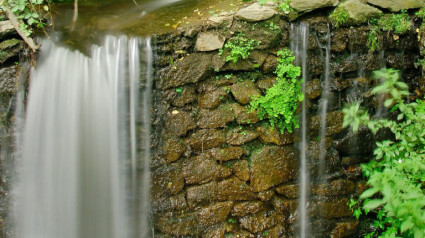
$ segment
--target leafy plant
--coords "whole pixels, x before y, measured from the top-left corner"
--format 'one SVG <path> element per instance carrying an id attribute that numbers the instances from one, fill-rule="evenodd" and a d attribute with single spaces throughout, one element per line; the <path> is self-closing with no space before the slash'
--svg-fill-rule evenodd
<path id="1" fill-rule="evenodd" d="M 258 3 L 261 5 L 263 5 L 267 3 L 268 2 L 278 2 L 279 4 L 279 10 L 281 10 L 283 12 L 290 12 L 294 10 L 290 7 L 291 0 L 258 0 Z"/>
<path id="2" fill-rule="evenodd" d="M 348 22 L 349 18 L 349 15 L 347 11 L 341 7 L 337 7 L 329 16 L 329 17 L 331 21 L 336 27 L 340 27 L 344 25 Z"/>
<path id="3" fill-rule="evenodd" d="M 272 87 L 267 90 L 266 94 L 260 97 L 254 97 L 250 104 L 252 110 L 258 110 L 258 115 L 261 120 L 267 117 L 269 120 L 272 128 L 277 127 L 283 135 L 285 130 L 292 133 L 293 128 L 299 128 L 299 119 L 295 112 L 296 112 L 299 101 L 300 103 L 304 98 L 301 88 L 301 80 L 298 79 L 301 73 L 301 68 L 292 64 L 295 58 L 289 49 L 285 49 L 278 52 L 278 64 L 275 73 L 277 75 L 276 82 Z"/>
<path id="4" fill-rule="evenodd" d="M 7 11 L 5 3 L 7 3 L 10 11 L 15 14 L 18 19 L 21 20 L 20 30 L 25 33 L 26 36 L 30 36 L 33 32 L 34 28 L 44 29 L 45 24 L 40 14 L 49 14 L 49 9 L 48 2 L 44 0 L 4 0 L 0 2 L 0 5 L 3 11 Z"/>
<path id="5" fill-rule="evenodd" d="M 406 10 L 402 10 L 402 12 L 398 14 L 387 14 L 382 16 L 378 21 L 378 26 L 384 31 L 394 32 L 396 34 L 402 34 L 410 30 L 412 26 L 409 15 L 407 14 Z"/>
<path id="6" fill-rule="evenodd" d="M 362 165 L 363 173 L 368 179 L 367 183 L 370 187 L 360 197 L 360 204 L 354 214 L 358 217 L 364 212 L 372 211 L 376 216 L 374 224 L 377 231 L 368 235 L 368 237 L 425 237 L 425 196 L 423 188 L 425 180 L 425 101 L 419 100 L 413 103 L 406 104 L 403 99 L 409 94 L 407 85 L 399 81 L 400 75 L 398 71 L 393 69 L 387 69 L 375 72 L 374 77 L 378 79 L 386 79 L 383 83 L 373 89 L 371 93 L 388 95 L 389 97 L 384 103 L 386 107 L 392 107 L 391 112 L 397 112 L 396 120 L 384 119 L 373 119 L 356 104 L 345 110 L 344 126 L 352 125 L 354 130 L 358 128 L 355 124 L 366 125 L 374 133 L 383 128 L 388 128 L 393 134 L 395 139 L 376 142 L 377 147 L 374 151 L 375 158 L 368 163 Z M 354 207 L 357 202 L 351 202 L 350 207 Z"/>
<path id="7" fill-rule="evenodd" d="M 380 31 L 379 27 L 375 26 L 372 26 L 368 34 L 367 44 L 369 48 L 370 51 L 373 52 L 380 49 L 380 39 L 379 37 Z"/>
<path id="8" fill-rule="evenodd" d="M 252 50 L 257 46 L 259 45 L 259 42 L 253 39 L 250 40 L 246 38 L 245 34 L 240 33 L 235 37 L 226 42 L 223 49 L 220 50 L 219 53 L 220 56 L 224 54 L 226 50 L 228 53 L 227 57 L 226 55 L 225 61 L 227 62 L 231 61 L 231 62 L 235 63 L 240 59 L 246 59 L 250 55 Z"/>

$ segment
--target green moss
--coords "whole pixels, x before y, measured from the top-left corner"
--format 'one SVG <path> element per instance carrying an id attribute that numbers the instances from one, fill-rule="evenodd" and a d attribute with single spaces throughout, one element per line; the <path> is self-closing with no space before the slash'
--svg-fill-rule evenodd
<path id="1" fill-rule="evenodd" d="M 347 11 L 341 7 L 337 7 L 329 16 L 330 19 L 333 25 L 337 26 L 335 27 L 340 27 L 347 24 L 349 20 L 349 15 Z"/>
<path id="2" fill-rule="evenodd" d="M 6 40 L 0 43 L 0 50 L 6 50 L 14 47 L 21 43 L 22 41 L 15 39 L 8 39 L 10 40 Z"/>
<path id="3" fill-rule="evenodd" d="M 404 9 L 401 13 L 397 14 L 387 14 L 382 16 L 378 21 L 378 26 L 384 31 L 392 32 L 396 34 L 401 34 L 405 33 L 411 29 L 412 28 L 412 24 L 410 20 L 410 17 Z"/>

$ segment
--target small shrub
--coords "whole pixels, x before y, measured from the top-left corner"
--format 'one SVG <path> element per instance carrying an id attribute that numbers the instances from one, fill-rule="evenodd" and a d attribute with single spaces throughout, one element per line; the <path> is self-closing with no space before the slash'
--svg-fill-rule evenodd
<path id="1" fill-rule="evenodd" d="M 378 26 L 384 31 L 394 32 L 396 34 L 401 34 L 405 33 L 411 29 L 412 25 L 410 18 L 406 11 L 402 11 L 401 13 L 397 14 L 387 14 L 382 16 L 378 21 Z"/>
<path id="2" fill-rule="evenodd" d="M 299 77 L 301 73 L 301 68 L 292 64 L 295 58 L 289 48 L 278 52 L 278 65 L 275 72 L 277 76 L 276 80 L 276 84 L 269 88 L 264 96 L 254 98 L 250 104 L 252 110 L 258 110 L 258 115 L 261 120 L 267 117 L 268 118 L 272 128 L 277 127 L 283 135 L 285 130 L 291 133 L 294 128 L 299 128 L 299 118 L 295 114 L 299 102 L 303 100 L 304 96 L 302 92 Z"/>
<path id="3" fill-rule="evenodd" d="M 246 38 L 245 34 L 240 33 L 235 37 L 226 42 L 226 43 L 223 50 L 222 48 L 219 52 L 220 57 L 225 51 L 229 52 L 225 59 L 226 62 L 231 62 L 235 63 L 240 59 L 247 59 L 251 52 L 255 47 L 259 45 L 259 42 L 255 40 L 250 40 Z"/>
<path id="4" fill-rule="evenodd" d="M 374 73 L 375 79 L 385 79 L 385 81 L 371 91 L 375 94 L 385 94 L 391 97 L 384 102 L 385 107 L 392 107 L 391 111 L 397 113 L 397 118 L 393 120 L 387 119 L 372 119 L 365 110 L 361 109 L 358 103 L 344 110 L 344 126 L 352 125 L 355 132 L 360 125 L 365 125 L 374 133 L 383 128 L 389 128 L 395 137 L 391 140 L 385 140 L 377 142 L 377 147 L 374 151 L 374 159 L 367 164 L 362 165 L 363 174 L 367 177 L 369 189 L 363 192 L 359 201 L 352 200 L 349 205 L 354 211 L 354 215 L 358 218 L 364 213 L 373 213 L 376 218 L 374 225 L 376 230 L 365 237 L 425 237 L 425 195 L 424 191 L 425 173 L 425 101 L 419 100 L 413 103 L 406 104 L 403 99 L 409 95 L 408 86 L 404 83 L 399 81 L 400 73 L 393 69 L 385 69 Z"/>
<path id="5" fill-rule="evenodd" d="M 341 7 L 337 7 L 329 16 L 329 17 L 331 21 L 336 27 L 340 27 L 348 23 L 349 17 L 349 15 L 347 11 Z"/>
<path id="6" fill-rule="evenodd" d="M 380 49 L 380 40 L 379 36 L 381 32 L 380 31 L 379 27 L 375 26 L 371 26 L 371 28 L 368 34 L 367 45 L 370 51 L 372 52 L 376 51 Z"/>

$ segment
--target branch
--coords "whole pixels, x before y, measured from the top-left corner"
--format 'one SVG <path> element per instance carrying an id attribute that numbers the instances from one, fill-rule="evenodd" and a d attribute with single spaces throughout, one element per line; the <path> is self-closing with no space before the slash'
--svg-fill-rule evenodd
<path id="1" fill-rule="evenodd" d="M 9 5 L 7 4 L 8 3 L 4 1 L 2 2 L 1 2 L 8 17 L 15 29 L 28 46 L 35 52 L 39 47 L 33 40 L 33 39 L 29 37 L 21 30 L 19 25 L 19 21 L 15 14 L 11 11 Z"/>

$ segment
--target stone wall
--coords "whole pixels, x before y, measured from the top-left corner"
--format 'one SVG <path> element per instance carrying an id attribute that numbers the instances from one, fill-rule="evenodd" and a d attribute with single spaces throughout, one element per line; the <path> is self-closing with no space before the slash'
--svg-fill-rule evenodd
<path id="1" fill-rule="evenodd" d="M 360 222 L 353 218 L 347 204 L 350 198 L 358 196 L 365 188 L 360 163 L 369 161 L 376 137 L 363 128 L 356 135 L 343 128 L 341 109 L 345 103 L 359 100 L 369 107 L 371 114 L 380 116 L 389 114 L 381 106 L 381 100 L 370 93 L 370 89 L 377 83 L 370 78 L 371 72 L 385 66 L 401 70 L 405 81 L 411 86 L 412 98 L 423 97 L 421 70 L 414 67 L 414 62 L 420 57 L 417 35 L 414 29 L 407 33 L 396 37 L 391 34 L 384 34 L 382 52 L 369 53 L 366 46 L 369 26 L 363 25 L 347 28 L 333 28 L 327 17 L 331 9 L 324 9 L 306 14 L 292 22 L 285 16 L 264 9 L 264 14 L 243 16 L 243 12 L 215 16 L 202 25 L 181 29 L 171 34 L 155 36 L 157 56 L 155 63 L 155 78 L 156 98 L 154 128 L 158 134 L 154 147 L 156 151 L 153 161 L 152 196 L 153 221 L 157 237 L 296 237 L 297 226 L 299 151 L 300 132 L 282 134 L 270 128 L 266 120 L 260 121 L 256 113 L 246 108 L 253 96 L 263 94 L 273 83 L 275 79 L 273 72 L 277 64 L 276 52 L 290 44 L 291 25 L 301 21 L 309 23 L 310 28 L 308 56 L 308 70 L 310 77 L 307 83 L 306 97 L 308 108 L 308 156 L 312 182 L 310 189 L 309 215 L 315 237 L 360 237 L 367 226 L 366 221 Z M 218 54 L 224 43 L 238 33 L 243 33 L 250 39 L 256 39 L 260 43 L 246 60 L 240 60 L 236 63 L 225 62 Z M 325 63 L 325 52 L 321 45 L 325 45 L 329 28 L 331 32 L 330 89 L 326 138 L 319 138 L 320 123 L 319 104 L 322 93 Z M 320 147 L 322 139 L 326 147 L 326 179 L 318 178 Z M 376 136 L 386 136 L 384 132 Z"/>

